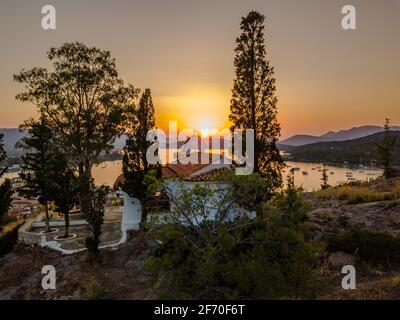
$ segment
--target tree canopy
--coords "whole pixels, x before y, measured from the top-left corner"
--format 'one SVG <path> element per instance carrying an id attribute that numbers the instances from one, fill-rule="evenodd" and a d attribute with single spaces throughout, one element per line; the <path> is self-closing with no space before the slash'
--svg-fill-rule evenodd
<path id="1" fill-rule="evenodd" d="M 34 103 L 38 108 L 42 115 L 48 119 L 49 125 L 60 140 L 71 161 L 77 164 L 81 178 L 81 198 L 82 210 L 87 209 L 87 199 L 83 196 L 88 193 L 88 185 L 91 178 L 91 169 L 101 153 L 109 151 L 116 137 L 124 132 L 129 121 L 137 94 L 137 90 L 131 85 L 126 86 L 118 76 L 115 60 L 111 57 L 110 52 L 76 42 L 77 43 L 67 43 L 58 48 L 51 48 L 47 55 L 52 65 L 52 71 L 44 68 L 34 68 L 30 70 L 23 70 L 18 74 L 14 76 L 15 81 L 25 84 L 25 91 L 17 95 L 17 99 Z"/>

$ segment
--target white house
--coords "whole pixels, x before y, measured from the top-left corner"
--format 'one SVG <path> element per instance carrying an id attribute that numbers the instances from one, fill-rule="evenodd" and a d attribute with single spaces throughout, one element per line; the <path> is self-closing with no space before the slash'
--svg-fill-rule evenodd
<path id="1" fill-rule="evenodd" d="M 169 196 L 176 196 L 180 193 L 191 188 L 195 185 L 211 181 L 215 176 L 223 171 L 231 169 L 232 167 L 228 160 L 221 156 L 221 159 L 209 164 L 186 164 L 174 163 L 166 165 L 162 167 L 162 178 L 170 178 L 166 183 L 166 187 L 169 191 Z M 128 194 L 123 193 L 124 200 L 123 215 L 123 224 L 129 229 L 138 230 L 141 219 L 141 208 L 140 201 L 135 198 L 131 198 Z M 164 205 L 169 200 L 165 199 L 161 199 L 163 200 L 159 211 L 166 213 L 170 212 L 171 208 L 170 204 Z M 122 185 L 124 181 L 123 175 L 119 175 L 113 187 L 117 187 Z M 226 186 L 216 183 L 215 188 L 226 188 Z M 179 182 L 173 179 L 174 177 L 179 178 Z M 156 198 L 154 202 L 158 202 Z"/>

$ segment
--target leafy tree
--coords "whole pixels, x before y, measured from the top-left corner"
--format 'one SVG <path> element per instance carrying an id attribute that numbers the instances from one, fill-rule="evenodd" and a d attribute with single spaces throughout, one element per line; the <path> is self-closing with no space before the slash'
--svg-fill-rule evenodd
<path id="1" fill-rule="evenodd" d="M 266 51 L 264 41 L 264 23 L 265 17 L 258 12 L 252 11 L 247 16 L 242 18 L 241 25 L 242 34 L 236 39 L 235 59 L 234 62 L 236 75 L 232 92 L 231 105 L 230 107 L 231 111 L 229 118 L 233 124 L 231 129 L 253 129 L 255 134 L 254 157 L 255 155 L 254 171 L 260 173 L 263 177 L 267 177 L 273 182 L 272 186 L 277 187 L 281 186 L 282 182 L 281 170 L 284 166 L 282 158 L 276 144 L 280 135 L 280 126 L 277 120 L 277 102 L 274 71 L 266 57 Z"/>
<path id="2" fill-rule="evenodd" d="M 376 143 L 376 146 L 380 154 L 384 168 L 384 172 L 383 174 L 386 180 L 387 179 L 391 178 L 391 163 L 395 147 L 396 141 L 396 137 L 395 137 L 391 134 L 390 127 L 391 129 L 390 123 L 390 119 L 387 118 L 384 127 L 384 136 L 381 142 L 380 143 Z"/>
<path id="3" fill-rule="evenodd" d="M 129 119 L 138 92 L 131 85 L 124 86 L 123 81 L 119 79 L 114 58 L 110 57 L 110 52 L 93 47 L 89 47 L 82 43 L 66 43 L 58 48 L 51 48 L 47 55 L 48 59 L 52 62 L 53 70 L 49 71 L 43 68 L 34 68 L 30 70 L 24 70 L 14 76 L 14 80 L 25 85 L 26 91 L 17 95 L 17 99 L 34 103 L 47 119 L 54 132 L 61 138 L 63 147 L 70 158 L 78 166 L 80 181 L 80 194 L 81 210 L 85 213 L 90 212 L 89 199 L 86 195 L 90 192 L 91 170 L 101 153 L 109 151 L 116 137 L 124 132 L 126 123 Z"/>
<path id="4" fill-rule="evenodd" d="M 2 223 L 3 217 L 6 215 L 11 205 L 13 191 L 11 182 L 8 178 L 2 183 L 0 185 L 0 226 Z M 0 164 L 4 161 L 5 161 L 7 156 L 2 142 L 3 138 L 3 134 L 0 134 Z M 7 168 L 6 166 L 2 167 L 0 165 L 0 177 L 2 177 L 5 172 L 6 172 Z"/>
<path id="5" fill-rule="evenodd" d="M 54 160 L 51 164 L 51 171 L 49 175 L 52 185 L 52 190 L 51 199 L 54 203 L 57 211 L 63 214 L 65 221 L 65 230 L 64 237 L 69 238 L 69 211 L 78 203 L 79 199 L 78 195 L 79 191 L 79 182 L 75 174 L 75 169 L 71 167 L 64 153 L 60 151 L 55 151 L 56 153 L 53 158 Z"/>
<path id="6" fill-rule="evenodd" d="M 53 186 L 51 174 L 53 161 L 58 159 L 54 155 L 53 150 L 54 146 L 53 133 L 45 118 L 43 116 L 39 121 L 29 120 L 20 129 L 27 129 L 27 134 L 16 146 L 24 150 L 24 154 L 22 157 L 22 170 L 19 177 L 24 181 L 23 185 L 18 191 L 20 194 L 29 198 L 38 197 L 38 201 L 45 209 L 46 233 L 51 231 L 49 220 L 49 211 L 48 206 L 51 201 L 53 192 Z"/>
<path id="7" fill-rule="evenodd" d="M 141 219 L 142 225 L 146 222 L 147 216 L 147 204 L 148 200 L 153 193 L 149 190 L 149 186 L 157 175 L 157 166 L 153 165 L 149 165 L 148 161 L 146 157 L 146 152 L 153 142 L 147 140 L 147 135 L 150 130 L 155 129 L 155 114 L 150 89 L 145 89 L 140 99 L 138 107 L 136 111 L 136 122 L 129 133 L 124 150 L 123 161 L 123 172 L 125 180 L 123 188 L 131 197 L 139 199 L 142 207 L 142 214 Z"/>

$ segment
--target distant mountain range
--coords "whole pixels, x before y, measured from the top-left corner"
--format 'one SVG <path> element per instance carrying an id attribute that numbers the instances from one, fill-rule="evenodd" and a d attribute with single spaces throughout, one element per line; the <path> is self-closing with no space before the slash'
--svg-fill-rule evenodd
<path id="1" fill-rule="evenodd" d="M 293 151 L 293 155 L 296 154 L 299 158 L 304 158 L 304 154 L 300 157 L 301 149 L 295 147 L 311 145 L 303 150 L 315 150 L 319 148 L 323 148 L 326 149 L 326 145 L 317 143 L 348 141 L 365 137 L 368 137 L 383 131 L 383 127 L 370 125 L 367 126 L 355 127 L 347 130 L 343 130 L 336 132 L 332 131 L 320 136 L 304 135 L 296 135 L 290 138 L 280 141 L 279 145 L 282 150 L 289 151 L 292 153 L 292 150 L 298 149 L 297 151 Z M 3 142 L 8 155 L 11 156 L 17 156 L 21 155 L 21 150 L 15 149 L 15 143 L 25 135 L 25 132 L 20 132 L 18 128 L 0 129 L 0 133 L 4 134 Z M 123 135 L 115 140 L 114 146 L 116 150 L 122 150 L 125 145 L 126 139 L 126 135 Z M 391 127 L 393 131 L 400 131 L 400 126 Z M 312 155 L 310 155 L 311 158 L 316 158 Z"/>
<path id="2" fill-rule="evenodd" d="M 381 157 L 375 144 L 383 140 L 384 135 L 383 131 L 378 133 L 355 139 L 342 141 L 318 142 L 310 144 L 298 146 L 281 145 L 280 149 L 289 153 L 286 157 L 288 160 L 299 161 L 323 163 L 331 163 L 342 164 L 345 162 L 352 164 L 362 164 L 367 165 L 371 164 L 371 161 L 376 161 L 376 163 L 380 165 Z M 400 165 L 400 142 L 400 131 L 393 131 L 392 134 L 396 139 L 396 151 L 393 156 L 393 165 Z"/>
<path id="3" fill-rule="evenodd" d="M 24 131 L 20 132 L 19 129 L 15 128 L 0 128 L 0 133 L 4 134 L 3 143 L 8 156 L 20 156 L 22 153 L 20 149 L 15 149 L 15 145 L 19 140 L 25 136 L 26 132 Z M 116 150 L 122 150 L 125 145 L 126 140 L 126 136 L 122 135 L 121 137 L 115 139 L 114 146 Z"/>
<path id="4" fill-rule="evenodd" d="M 0 133 L 4 134 L 3 141 L 4 147 L 6 151 L 9 156 L 16 156 L 21 154 L 21 152 L 17 149 L 15 149 L 15 145 L 18 140 L 25 136 L 25 131 L 20 132 L 19 129 L 15 128 L 0 128 Z"/>
<path id="5" fill-rule="evenodd" d="M 284 140 L 280 141 L 279 144 L 291 146 L 298 146 L 321 142 L 338 141 L 342 141 L 351 140 L 364 137 L 383 131 L 383 127 L 371 125 L 366 126 L 355 127 L 347 130 L 342 130 L 337 132 L 331 131 L 325 134 L 320 136 L 306 135 L 296 135 Z M 396 131 L 400 131 L 400 126 L 393 126 L 390 130 Z"/>

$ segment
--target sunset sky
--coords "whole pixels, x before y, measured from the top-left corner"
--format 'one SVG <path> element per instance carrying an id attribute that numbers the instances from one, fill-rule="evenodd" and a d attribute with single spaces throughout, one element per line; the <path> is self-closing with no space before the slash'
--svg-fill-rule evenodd
<path id="1" fill-rule="evenodd" d="M 325 0 L 117 0 L 110 1 L 100 0 L 37 1 L 33 0 L 0 0 L 0 127 L 16 127 L 24 120 L 35 115 L 34 106 L 15 101 L 15 94 L 23 89 L 12 81 L 12 75 L 22 69 L 37 66 L 49 66 L 45 56 L 49 48 L 70 41 L 79 41 L 111 51 L 116 60 L 120 75 L 124 80 L 140 88 L 151 87 L 155 105 L 158 126 L 165 128 L 168 120 L 177 120 L 181 128 L 223 128 L 228 126 L 229 103 L 234 76 L 233 66 L 235 39 L 240 33 L 239 20 L 251 10 L 258 10 L 266 16 L 266 40 L 268 56 L 276 72 L 279 115 L 283 138 L 297 133 L 316 134 L 368 124 L 382 124 L 387 116 L 400 125 L 400 0 L 355 0 L 347 1 Z M 44 31 L 41 27 L 41 7 L 47 4 L 55 5 L 57 12 L 57 31 Z M 342 30 L 341 25 L 341 7 L 346 4 L 355 5 L 357 12 L 357 30 Z"/>

